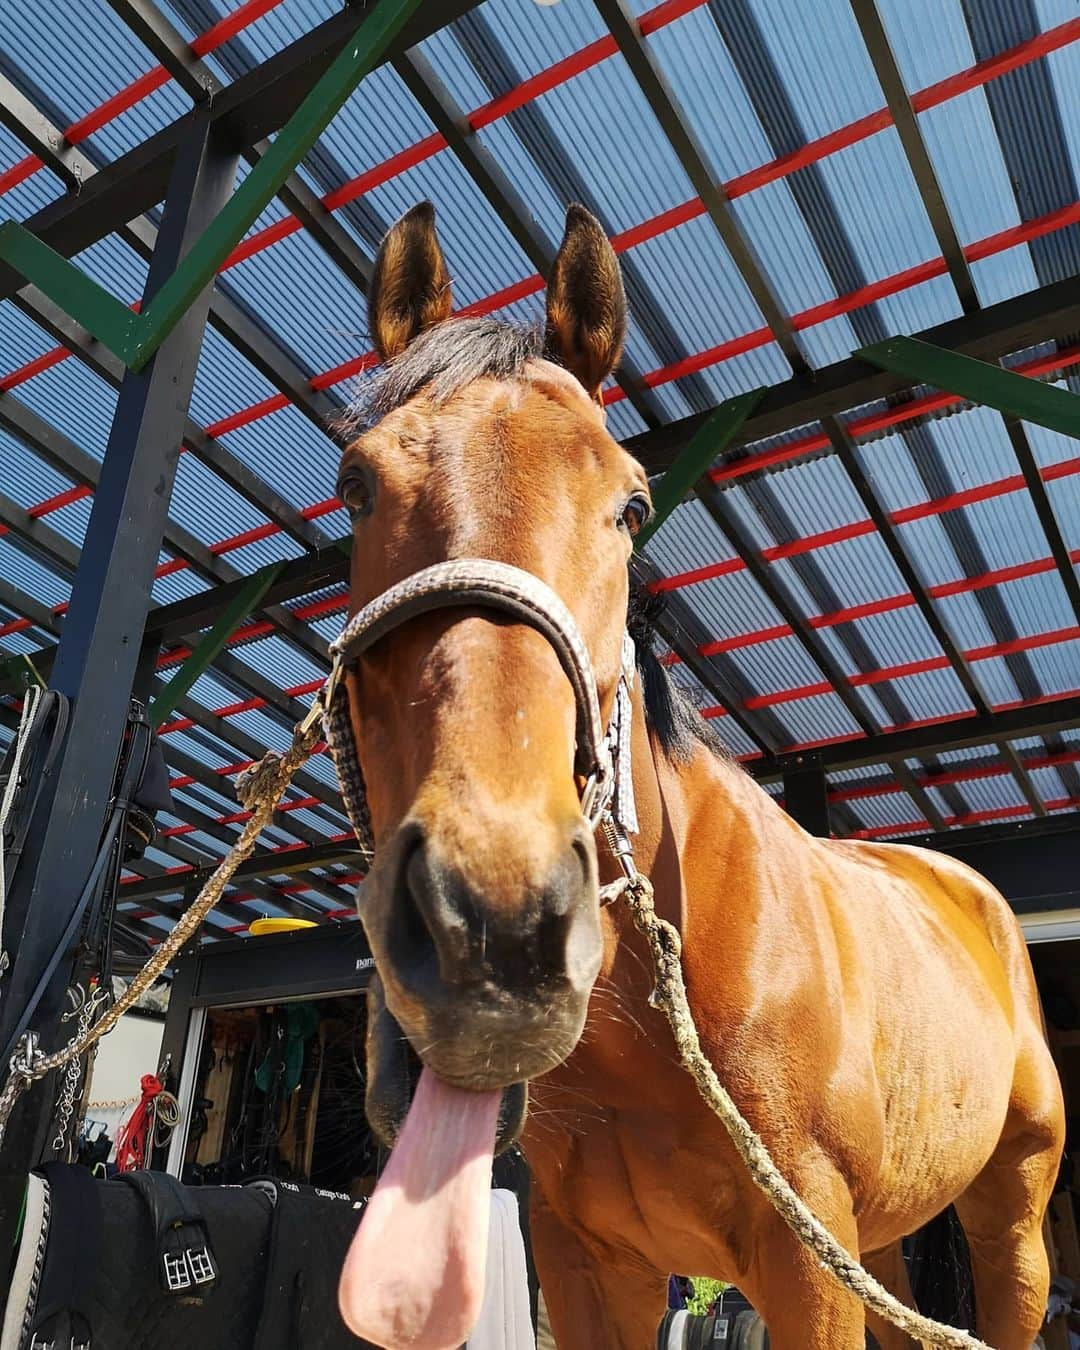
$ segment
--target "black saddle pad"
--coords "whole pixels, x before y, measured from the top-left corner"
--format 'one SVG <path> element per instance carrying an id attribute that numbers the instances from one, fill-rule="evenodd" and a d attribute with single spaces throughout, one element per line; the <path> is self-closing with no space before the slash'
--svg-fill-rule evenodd
<path id="1" fill-rule="evenodd" d="M 143 1172 L 136 1187 L 124 1180 L 95 1181 L 85 1169 L 52 1164 L 42 1170 L 47 1188 L 46 1222 L 38 1232 L 24 1234 L 24 1241 L 37 1243 L 34 1268 L 19 1316 L 18 1350 L 42 1350 L 51 1344 L 88 1350 L 357 1350 L 367 1344 L 348 1332 L 337 1311 L 337 1281 L 347 1249 L 359 1221 L 361 1206 L 348 1198 L 273 1180 L 236 1187 L 183 1187 L 173 1179 Z M 187 1214 L 188 1223 L 172 1223 L 177 1214 Z"/>

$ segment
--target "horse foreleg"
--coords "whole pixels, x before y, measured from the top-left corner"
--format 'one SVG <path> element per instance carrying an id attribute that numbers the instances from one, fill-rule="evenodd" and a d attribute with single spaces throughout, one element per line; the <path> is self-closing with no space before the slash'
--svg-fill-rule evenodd
<path id="1" fill-rule="evenodd" d="M 863 1255 L 862 1261 L 863 1267 L 891 1293 L 908 1307 L 916 1308 L 900 1241 L 881 1251 Z M 912 1339 L 904 1332 L 873 1313 L 866 1313 L 867 1326 L 873 1335 L 880 1350 L 917 1350 L 921 1343 Z"/>
<path id="2" fill-rule="evenodd" d="M 759 1198 L 761 1209 L 754 1227 L 750 1268 L 737 1282 L 767 1325 L 771 1350 L 865 1350 L 865 1322 L 863 1304 L 841 1287 L 821 1265 L 818 1257 L 804 1246 L 778 1215 Z M 848 1251 L 859 1252 L 857 1231 L 850 1194 L 844 1182 L 826 1163 L 799 1176 L 792 1175 L 793 1184 L 815 1214 Z"/>
<path id="3" fill-rule="evenodd" d="M 666 1276 L 641 1265 L 602 1259 L 590 1252 L 572 1228 L 555 1215 L 535 1188 L 529 1217 L 534 1259 L 557 1350 L 652 1350 L 665 1305 Z"/>

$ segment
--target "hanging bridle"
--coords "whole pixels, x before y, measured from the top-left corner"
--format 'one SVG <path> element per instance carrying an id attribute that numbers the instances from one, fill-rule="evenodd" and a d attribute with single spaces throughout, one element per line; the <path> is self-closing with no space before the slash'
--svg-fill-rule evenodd
<path id="1" fill-rule="evenodd" d="M 333 666 L 321 699 L 312 709 L 313 718 L 323 711 L 326 738 L 337 770 L 343 799 L 361 846 L 373 853 L 374 842 L 364 778 L 353 735 L 343 674 L 366 652 L 390 632 L 420 614 L 443 608 L 485 609 L 507 615 L 532 627 L 550 643 L 571 685 L 576 707 L 575 773 L 582 781 L 580 793 L 583 814 L 593 830 L 609 820 L 622 836 L 637 829 L 629 771 L 630 691 L 635 668 L 633 642 L 624 634 L 622 667 L 611 722 L 604 728 L 591 658 L 573 617 L 559 595 L 533 574 L 505 563 L 483 559 L 463 559 L 436 564 L 413 574 L 385 591 L 353 616 L 330 648 Z"/>

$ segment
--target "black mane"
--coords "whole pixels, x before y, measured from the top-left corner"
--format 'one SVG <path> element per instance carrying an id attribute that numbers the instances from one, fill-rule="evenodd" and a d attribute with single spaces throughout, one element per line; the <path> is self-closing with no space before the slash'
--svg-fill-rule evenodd
<path id="1" fill-rule="evenodd" d="M 417 337 L 401 355 L 377 370 L 350 411 L 351 428 L 371 426 L 424 390 L 434 403 L 443 404 L 471 382 L 483 378 L 508 378 L 520 372 L 528 361 L 544 354 L 543 332 L 539 327 L 523 327 L 488 317 L 467 317 L 436 325 Z M 632 577 L 627 627 L 635 644 L 638 670 L 641 678 L 647 718 L 669 760 L 679 763 L 687 761 L 698 743 L 725 757 L 724 747 L 683 690 L 677 686 L 654 652 L 655 627 L 664 603 Z"/>
<path id="2" fill-rule="evenodd" d="M 627 629 L 635 645 L 637 669 L 641 679 L 647 720 L 668 759 L 675 763 L 684 763 L 690 759 L 696 746 L 702 745 L 721 758 L 728 758 L 728 752 L 711 727 L 702 717 L 686 692 L 676 684 L 653 650 L 656 625 L 664 607 L 663 597 L 652 594 L 631 574 Z"/>

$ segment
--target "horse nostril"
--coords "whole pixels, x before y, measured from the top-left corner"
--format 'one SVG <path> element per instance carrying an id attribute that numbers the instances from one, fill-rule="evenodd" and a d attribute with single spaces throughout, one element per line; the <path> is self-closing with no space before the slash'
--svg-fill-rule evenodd
<path id="1" fill-rule="evenodd" d="M 592 834 L 583 826 L 579 826 L 575 829 L 571 845 L 571 849 L 581 869 L 582 879 L 587 888 L 591 887 L 594 880 L 596 871 L 595 856 L 595 844 Z"/>
<path id="2" fill-rule="evenodd" d="M 425 917 L 425 906 L 420 897 L 426 897 L 432 883 L 424 840 L 418 838 L 411 842 L 404 854 L 399 875 L 402 882 L 397 889 L 388 939 L 389 954 L 395 963 L 406 964 L 411 968 L 419 968 L 436 960 L 437 954 L 434 936 Z"/>

